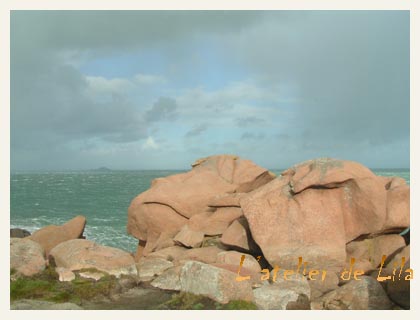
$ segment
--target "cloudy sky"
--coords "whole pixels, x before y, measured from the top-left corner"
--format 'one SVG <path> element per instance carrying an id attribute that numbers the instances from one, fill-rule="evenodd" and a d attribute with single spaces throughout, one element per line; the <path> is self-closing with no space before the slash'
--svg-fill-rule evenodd
<path id="1" fill-rule="evenodd" d="M 396 167 L 409 167 L 409 13 L 405 11 L 233 11 L 229 12 L 171 11 L 13 11 L 11 17 L 11 170 L 52 170 L 87 169 L 105 166 L 116 169 L 186 169 L 196 159 L 207 155 L 225 153 L 236 154 L 269 168 L 285 168 L 295 163 L 318 157 L 333 157 L 358 161 L 373 168 Z"/>

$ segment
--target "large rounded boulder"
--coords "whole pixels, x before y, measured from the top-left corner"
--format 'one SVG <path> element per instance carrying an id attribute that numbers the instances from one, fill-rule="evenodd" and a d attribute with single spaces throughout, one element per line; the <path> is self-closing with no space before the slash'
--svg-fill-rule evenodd
<path id="1" fill-rule="evenodd" d="M 241 197 L 240 205 L 248 222 L 253 238 L 262 250 L 264 256 L 272 266 L 277 265 L 283 268 L 296 267 L 299 256 L 309 263 L 310 267 L 331 268 L 342 268 L 346 259 L 346 243 L 364 235 L 379 234 L 401 230 L 409 226 L 409 188 L 402 179 L 378 177 L 367 168 L 355 162 L 327 158 L 308 161 L 286 170 L 276 179 Z"/>
<path id="2" fill-rule="evenodd" d="M 221 195 L 249 192 L 271 181 L 275 176 L 267 170 L 248 160 L 244 160 L 232 155 L 218 155 L 197 160 L 192 166 L 192 170 L 188 172 L 157 179 L 153 181 L 150 189 L 137 196 L 132 202 L 128 211 L 128 222 L 127 227 L 128 233 L 139 239 L 141 243 L 145 243 L 144 255 L 156 250 L 175 245 L 173 240 L 182 228 L 183 232 L 176 239 L 186 241 L 194 235 L 194 239 L 201 234 L 201 230 L 194 230 L 194 226 L 184 227 L 192 217 L 201 214 L 204 218 L 207 212 L 215 211 L 209 206 L 214 204 L 215 198 Z M 221 234 L 229 225 L 230 221 L 223 221 L 219 219 L 208 224 L 208 226 L 219 230 L 213 231 Z M 202 236 L 206 235 L 206 230 L 202 230 Z"/>
<path id="3" fill-rule="evenodd" d="M 109 247 L 100 245 L 88 240 L 82 239 L 75 239 L 61 243 L 52 249 L 49 256 L 50 264 L 56 267 L 63 268 L 73 271 L 88 269 L 96 269 L 118 277 L 122 275 L 137 275 L 137 270 L 134 259 L 129 253 L 117 248 Z"/>

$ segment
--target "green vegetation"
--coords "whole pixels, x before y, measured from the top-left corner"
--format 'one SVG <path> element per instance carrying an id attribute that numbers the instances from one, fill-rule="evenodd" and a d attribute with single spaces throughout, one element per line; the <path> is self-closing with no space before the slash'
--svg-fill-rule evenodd
<path id="1" fill-rule="evenodd" d="M 113 276 L 105 274 L 100 280 L 86 279 L 76 275 L 76 279 L 70 282 L 59 282 L 59 276 L 51 266 L 41 273 L 31 277 L 19 276 L 10 281 L 10 297 L 12 302 L 22 299 L 32 299 L 48 301 L 57 303 L 70 302 L 82 305 L 86 302 L 99 301 L 104 297 L 109 298 L 114 293 L 119 291 L 121 287 L 117 279 Z M 172 295 L 170 299 L 155 308 L 165 310 L 254 310 L 258 308 L 253 303 L 245 301 L 232 301 L 226 304 L 222 304 L 204 296 L 181 292 Z M 86 269 L 80 271 L 87 272 L 102 272 L 95 269 Z M 15 270 L 10 270 L 10 274 L 16 276 L 17 274 Z M 169 299 L 166 296 L 165 300 Z"/>
<path id="2" fill-rule="evenodd" d="M 190 293 L 181 292 L 181 293 L 174 294 L 170 300 L 160 305 L 159 309 L 168 310 L 196 310 L 211 309 L 215 309 L 211 308 L 213 301 L 207 297 L 195 295 Z"/>
<path id="3" fill-rule="evenodd" d="M 220 308 L 217 309 L 226 310 L 256 310 L 258 309 L 256 305 L 254 303 L 246 301 L 240 300 L 234 300 L 224 305 L 220 305 Z"/>
<path id="4" fill-rule="evenodd" d="M 10 283 L 10 295 L 11 301 L 22 299 L 33 299 L 50 301 L 55 302 L 71 302 L 79 304 L 87 300 L 91 300 L 98 297 L 109 297 L 112 291 L 116 289 L 118 285 L 117 279 L 113 276 L 106 275 L 98 281 L 82 278 L 76 275 L 76 279 L 70 282 L 62 282 L 58 281 L 58 275 L 53 268 L 48 268 L 41 273 L 35 276 L 29 277 L 22 276 L 18 278 Z M 101 272 L 97 270 L 88 270 L 90 271 Z M 11 274 L 14 272 L 11 269 Z"/>
<path id="5" fill-rule="evenodd" d="M 160 305 L 159 309 L 168 310 L 255 310 L 257 309 L 256 305 L 251 302 L 244 301 L 238 300 L 231 301 L 226 304 L 222 304 L 210 299 L 210 298 L 204 296 L 191 294 L 191 293 L 182 292 L 180 293 L 174 294 L 170 300 Z"/>

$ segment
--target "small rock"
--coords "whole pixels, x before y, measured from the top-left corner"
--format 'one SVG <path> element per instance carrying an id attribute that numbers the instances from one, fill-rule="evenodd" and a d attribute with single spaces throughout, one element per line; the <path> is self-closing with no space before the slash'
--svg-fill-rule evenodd
<path id="1" fill-rule="evenodd" d="M 175 237 L 174 240 L 175 242 L 190 248 L 196 248 L 200 246 L 204 238 L 204 233 L 201 231 L 194 231 L 189 228 L 186 224 Z"/>
<path id="2" fill-rule="evenodd" d="M 13 238 L 22 238 L 30 236 L 31 234 L 30 232 L 24 229 L 17 228 L 14 228 L 10 229 L 10 237 Z"/>
<path id="3" fill-rule="evenodd" d="M 65 268 L 59 267 L 58 266 L 55 270 L 59 276 L 59 281 L 64 282 L 68 282 L 74 280 L 76 276 L 75 275 L 71 270 Z"/>
<path id="4" fill-rule="evenodd" d="M 96 281 L 100 280 L 102 277 L 106 276 L 106 274 L 101 272 L 85 271 L 83 272 L 79 272 L 79 276 L 86 279 L 92 279 Z"/>

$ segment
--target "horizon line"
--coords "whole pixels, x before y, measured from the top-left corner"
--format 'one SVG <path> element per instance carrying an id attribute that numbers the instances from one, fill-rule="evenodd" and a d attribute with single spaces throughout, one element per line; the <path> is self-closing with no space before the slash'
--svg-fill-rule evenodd
<path id="1" fill-rule="evenodd" d="M 164 168 L 148 169 L 135 168 L 119 169 L 113 169 L 107 168 L 105 169 L 97 168 L 95 169 L 26 169 L 10 170 L 10 174 L 26 172 L 36 172 L 40 173 L 55 172 L 89 172 L 104 173 L 108 172 L 129 171 L 188 171 L 193 168 L 173 169 Z M 410 171 L 410 167 L 371 167 L 365 166 L 371 170 L 406 170 Z M 284 168 L 267 168 L 267 170 L 272 171 L 284 171 L 290 167 L 286 167 Z"/>

